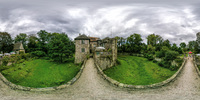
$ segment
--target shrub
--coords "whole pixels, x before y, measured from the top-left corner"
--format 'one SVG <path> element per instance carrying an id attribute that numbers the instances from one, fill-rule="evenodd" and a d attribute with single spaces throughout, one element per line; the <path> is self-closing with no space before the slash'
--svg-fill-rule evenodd
<path id="1" fill-rule="evenodd" d="M 174 65 L 171 65 L 169 69 L 172 71 L 178 70 L 179 67 Z"/>
<path id="2" fill-rule="evenodd" d="M 21 59 L 29 60 L 28 59 L 32 56 L 28 53 L 22 53 L 21 55 L 20 53 Z"/>
<path id="3" fill-rule="evenodd" d="M 155 60 L 152 61 L 155 63 L 157 63 L 157 61 Z"/>
<path id="4" fill-rule="evenodd" d="M 166 68 L 170 68 L 171 63 L 167 61 L 162 61 L 157 64 L 160 66 Z"/>
<path id="5" fill-rule="evenodd" d="M 163 58 L 161 57 L 165 57 L 165 53 L 163 51 L 160 51 L 156 52 L 156 57 Z"/>
<path id="6" fill-rule="evenodd" d="M 46 56 L 46 53 L 43 51 L 33 51 L 35 52 L 31 52 L 31 55 L 38 57 L 42 57 Z"/>
<path id="7" fill-rule="evenodd" d="M 183 62 L 183 59 L 175 59 L 175 62 L 178 63 L 179 68 L 182 64 Z"/>
<path id="8" fill-rule="evenodd" d="M 121 65 L 121 63 L 117 58 L 116 63 L 117 65 Z"/>
<path id="9" fill-rule="evenodd" d="M 25 52 L 23 51 L 19 51 L 19 54 L 25 54 Z"/>
<path id="10" fill-rule="evenodd" d="M 176 59 L 179 54 L 178 52 L 174 51 L 168 51 L 165 53 L 165 57 L 164 60 L 167 61 L 172 61 Z"/>
<path id="11" fill-rule="evenodd" d="M 10 61 L 10 57 L 6 56 L 4 56 L 2 60 L 2 64 L 3 66 L 7 66 L 8 62 Z"/>
<path id="12" fill-rule="evenodd" d="M 153 55 L 152 54 L 148 54 L 147 57 L 148 60 L 153 60 Z"/>

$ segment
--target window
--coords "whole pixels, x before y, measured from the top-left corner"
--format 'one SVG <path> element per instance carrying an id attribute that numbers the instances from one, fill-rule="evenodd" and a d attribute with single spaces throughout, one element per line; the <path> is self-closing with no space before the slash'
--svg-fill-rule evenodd
<path id="1" fill-rule="evenodd" d="M 84 43 L 85 45 L 85 40 L 81 40 L 83 45 Z"/>
<path id="2" fill-rule="evenodd" d="M 96 55 L 99 55 L 101 53 L 97 52 L 96 51 Z"/>
<path id="3" fill-rule="evenodd" d="M 81 51 L 84 52 L 85 52 L 85 48 L 82 48 Z"/>

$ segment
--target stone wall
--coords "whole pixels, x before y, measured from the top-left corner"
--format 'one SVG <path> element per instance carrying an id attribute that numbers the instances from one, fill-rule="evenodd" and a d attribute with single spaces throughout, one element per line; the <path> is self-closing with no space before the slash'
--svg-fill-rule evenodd
<path id="1" fill-rule="evenodd" d="M 75 62 L 76 64 L 79 63 L 83 62 L 87 57 L 88 54 L 89 56 L 90 50 L 90 45 L 89 40 L 84 40 L 85 42 L 85 44 L 82 44 L 82 40 L 75 40 Z M 85 52 L 82 52 L 82 48 L 85 48 Z"/>
<path id="2" fill-rule="evenodd" d="M 96 50 L 94 54 L 94 57 L 95 63 L 99 65 L 102 70 L 104 70 L 113 66 L 116 65 L 117 55 L 117 40 L 113 38 L 114 39 L 108 38 L 106 39 L 104 39 L 104 46 L 105 50 Z"/>

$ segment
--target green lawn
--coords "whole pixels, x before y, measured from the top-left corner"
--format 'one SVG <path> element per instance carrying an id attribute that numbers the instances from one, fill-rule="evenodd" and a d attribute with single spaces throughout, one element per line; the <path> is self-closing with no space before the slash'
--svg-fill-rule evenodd
<path id="1" fill-rule="evenodd" d="M 133 56 L 119 56 L 118 59 L 119 60 L 121 64 L 118 65 L 104 71 L 104 73 L 113 79 L 114 79 L 122 83 L 134 85 L 147 85 L 157 83 L 165 80 L 173 75 L 176 71 L 172 71 L 168 69 L 164 68 L 161 67 L 151 61 L 149 61 L 145 58 Z"/>
<path id="2" fill-rule="evenodd" d="M 23 63 L 17 65 L 6 70 L 2 71 L 3 75 L 10 81 L 16 84 L 24 86 L 39 88 L 46 87 L 50 87 L 60 85 L 69 81 L 75 76 L 80 69 L 81 66 L 76 65 L 71 62 L 70 63 L 60 64 L 46 60 L 42 59 L 35 59 L 37 60 L 26 61 Z"/>

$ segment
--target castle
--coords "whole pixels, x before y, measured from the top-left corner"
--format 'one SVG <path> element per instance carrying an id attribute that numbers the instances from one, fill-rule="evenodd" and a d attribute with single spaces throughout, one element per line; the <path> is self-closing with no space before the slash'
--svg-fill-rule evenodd
<path id="1" fill-rule="evenodd" d="M 81 63 L 86 59 L 91 56 L 94 58 L 96 64 L 97 64 L 103 69 L 109 68 L 110 67 L 116 64 L 117 56 L 117 40 L 114 38 L 106 38 L 101 40 L 100 38 L 96 37 L 89 37 L 83 34 L 84 35 L 79 35 L 79 36 L 75 38 L 75 63 Z"/>

